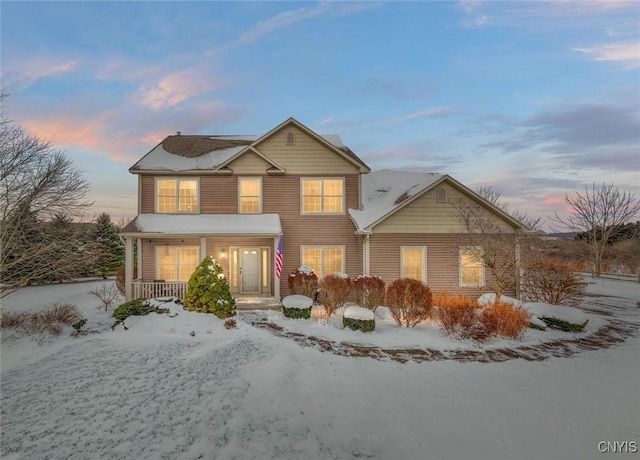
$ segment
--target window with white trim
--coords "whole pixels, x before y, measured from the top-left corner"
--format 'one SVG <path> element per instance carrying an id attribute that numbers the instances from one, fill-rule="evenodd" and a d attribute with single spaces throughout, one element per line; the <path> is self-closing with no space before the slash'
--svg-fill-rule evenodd
<path id="1" fill-rule="evenodd" d="M 302 264 L 312 268 L 319 279 L 326 275 L 341 272 L 345 272 L 345 250 L 344 246 L 301 246 L 301 258 Z"/>
<path id="2" fill-rule="evenodd" d="M 302 206 L 302 214 L 344 214 L 344 178 L 327 179 L 307 178 L 301 178 Z"/>
<path id="3" fill-rule="evenodd" d="M 427 259 L 427 248 L 423 246 L 401 246 L 401 277 L 415 279 L 426 283 L 427 281 L 426 277 Z"/>
<path id="4" fill-rule="evenodd" d="M 156 279 L 168 281 L 188 281 L 191 276 L 200 262 L 198 246 L 180 246 L 156 245 Z"/>
<path id="5" fill-rule="evenodd" d="M 459 285 L 462 287 L 480 287 L 484 286 L 484 267 L 482 261 L 482 249 L 478 247 L 463 247 L 459 249 Z"/>
<path id="6" fill-rule="evenodd" d="M 181 178 L 177 179 L 169 178 L 156 178 L 156 213 L 198 213 L 198 195 L 199 183 L 198 179 L 191 179 Z"/>
<path id="7" fill-rule="evenodd" d="M 262 213 L 261 207 L 262 201 L 261 197 L 262 185 L 262 181 L 260 177 L 254 178 L 243 178 L 239 178 L 238 182 L 239 192 L 239 213 Z"/>

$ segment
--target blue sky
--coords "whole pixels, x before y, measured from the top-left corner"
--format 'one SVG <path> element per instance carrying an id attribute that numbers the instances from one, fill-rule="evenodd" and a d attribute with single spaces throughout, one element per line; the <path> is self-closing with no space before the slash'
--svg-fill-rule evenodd
<path id="1" fill-rule="evenodd" d="M 374 169 L 389 168 L 447 173 L 471 187 L 492 186 L 515 208 L 541 218 L 565 211 L 563 196 L 595 183 L 611 182 L 640 196 L 640 9 L 637 0 L 569 0 L 541 2 L 506 1 L 338 2 L 1 2 L 2 85 L 11 94 L 5 103 L 7 114 L 31 133 L 51 142 L 70 156 L 92 184 L 93 213 L 109 212 L 115 220 L 136 213 L 136 178 L 126 170 L 159 141 L 178 130 L 186 134 L 262 134 L 291 116 L 321 134 L 336 134 Z"/>

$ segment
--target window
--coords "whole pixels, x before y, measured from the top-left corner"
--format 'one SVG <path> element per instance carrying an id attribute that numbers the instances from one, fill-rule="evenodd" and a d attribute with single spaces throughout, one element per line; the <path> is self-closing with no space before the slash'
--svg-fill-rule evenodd
<path id="1" fill-rule="evenodd" d="M 426 247 L 410 246 L 403 246 L 401 249 L 401 278 L 412 278 L 426 283 Z"/>
<path id="2" fill-rule="evenodd" d="M 339 213 L 344 213 L 344 178 L 337 179 L 302 179 L 302 213 L 306 214 Z"/>
<path id="3" fill-rule="evenodd" d="M 437 192 L 437 202 L 440 203 L 445 203 L 448 201 L 447 196 L 447 190 L 445 189 L 438 189 Z"/>
<path id="4" fill-rule="evenodd" d="M 198 213 L 198 179 L 156 179 L 156 212 L 161 213 Z"/>
<path id="5" fill-rule="evenodd" d="M 482 250 L 479 248 L 470 248 L 460 248 L 459 252 L 460 282 L 460 287 L 480 287 L 484 285 L 484 270 L 482 260 Z"/>
<path id="6" fill-rule="evenodd" d="M 158 245 L 156 248 L 156 278 L 168 281 L 188 281 L 191 276 L 200 262 L 199 255 L 199 247 Z"/>
<path id="7" fill-rule="evenodd" d="M 286 137 L 286 144 L 289 145 L 294 145 L 295 143 L 295 133 L 291 132 L 287 132 Z"/>
<path id="8" fill-rule="evenodd" d="M 239 213 L 261 213 L 261 178 L 239 178 Z"/>
<path id="9" fill-rule="evenodd" d="M 328 274 L 345 271 L 344 246 L 325 246 L 319 247 L 301 246 L 301 255 L 302 265 L 306 265 L 313 269 L 319 279 Z"/>

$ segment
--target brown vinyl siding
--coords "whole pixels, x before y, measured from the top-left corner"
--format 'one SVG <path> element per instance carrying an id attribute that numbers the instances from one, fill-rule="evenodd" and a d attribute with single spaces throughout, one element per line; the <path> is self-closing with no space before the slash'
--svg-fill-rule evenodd
<path id="1" fill-rule="evenodd" d="M 434 292 L 445 291 L 455 294 L 476 297 L 486 292 L 492 284 L 493 278 L 489 269 L 485 268 L 485 288 L 473 288 L 459 287 L 459 247 L 468 245 L 468 240 L 465 235 L 445 234 L 372 234 L 370 238 L 370 274 L 381 276 L 387 284 L 401 276 L 401 246 L 427 246 L 427 283 Z M 504 293 L 509 296 L 515 296 L 515 290 L 511 289 Z"/>
<path id="2" fill-rule="evenodd" d="M 281 278 L 281 292 L 283 296 L 287 295 L 287 275 L 301 265 L 300 254 L 300 246 L 305 245 L 317 246 L 326 245 L 345 245 L 346 272 L 351 275 L 362 273 L 361 254 L 361 240 L 355 233 L 355 228 L 347 212 L 340 215 L 301 215 L 300 191 L 301 183 L 301 177 L 311 176 L 291 175 L 282 176 L 269 176 L 263 177 L 263 213 L 279 213 L 283 232 L 283 274 Z M 359 202 L 358 193 L 358 174 L 329 176 L 325 175 L 321 177 L 345 177 L 346 208 L 356 208 Z"/>

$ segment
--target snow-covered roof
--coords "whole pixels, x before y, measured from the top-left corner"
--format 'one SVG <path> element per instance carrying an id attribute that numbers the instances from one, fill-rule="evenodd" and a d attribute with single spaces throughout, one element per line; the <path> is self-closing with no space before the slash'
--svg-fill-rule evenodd
<path id="1" fill-rule="evenodd" d="M 174 135 L 166 138 L 131 167 L 130 171 L 168 171 L 172 172 L 214 170 L 222 165 L 244 150 L 257 140 L 258 136 L 250 135 L 208 136 Z M 356 157 L 343 143 L 338 135 L 319 135 L 325 140 L 338 149 L 351 157 Z"/>
<path id="2" fill-rule="evenodd" d="M 432 186 L 443 178 L 443 175 L 436 173 L 427 173 L 400 171 L 385 169 L 362 175 L 363 210 L 348 210 L 351 216 L 359 230 L 363 230 L 398 208 L 408 199 Z"/>
<path id="3" fill-rule="evenodd" d="M 205 214 L 194 215 L 156 214 L 139 214 L 136 219 L 123 230 L 123 234 L 142 233 L 149 234 L 210 235 L 279 235 L 282 231 L 279 214 Z"/>

